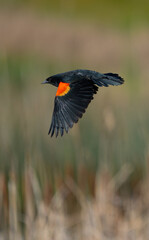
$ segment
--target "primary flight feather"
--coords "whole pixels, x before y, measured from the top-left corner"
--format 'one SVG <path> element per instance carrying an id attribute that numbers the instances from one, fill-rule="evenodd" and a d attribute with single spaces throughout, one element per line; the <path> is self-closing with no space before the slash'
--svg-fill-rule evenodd
<path id="1" fill-rule="evenodd" d="M 54 109 L 51 124 L 48 134 L 51 134 L 51 138 L 55 134 L 57 138 L 59 132 L 62 137 L 65 131 L 68 133 L 69 128 L 72 128 L 74 124 L 78 122 L 79 118 L 81 118 L 86 109 L 93 98 L 93 95 L 97 93 L 99 87 L 103 86 L 107 87 L 110 85 L 120 85 L 124 83 L 124 80 L 117 74 L 111 73 L 107 73 L 103 74 L 95 71 L 88 70 L 80 70 L 76 70 L 62 73 L 54 75 L 46 79 L 42 84 L 51 84 L 57 87 L 58 86 L 54 103 Z"/>

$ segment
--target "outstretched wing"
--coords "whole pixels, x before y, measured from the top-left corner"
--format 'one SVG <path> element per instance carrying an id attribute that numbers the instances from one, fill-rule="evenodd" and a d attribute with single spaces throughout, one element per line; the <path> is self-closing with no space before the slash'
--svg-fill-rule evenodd
<path id="1" fill-rule="evenodd" d="M 48 134 L 51 134 L 51 138 L 55 133 L 56 137 L 57 137 L 60 131 L 61 137 L 64 133 L 64 129 L 67 133 L 70 127 L 71 128 L 72 128 L 74 123 L 78 122 L 79 118 L 81 118 L 86 109 L 93 98 L 93 95 L 98 91 L 98 87 L 94 85 L 92 81 L 86 81 L 85 79 L 83 80 L 78 81 L 68 84 L 60 82 L 56 95 L 54 104 L 54 108 L 51 125 Z"/>

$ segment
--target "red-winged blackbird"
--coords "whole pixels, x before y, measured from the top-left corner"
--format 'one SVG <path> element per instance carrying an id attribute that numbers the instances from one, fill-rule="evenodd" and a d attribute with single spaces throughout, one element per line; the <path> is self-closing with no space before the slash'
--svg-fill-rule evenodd
<path id="1" fill-rule="evenodd" d="M 56 138 L 60 132 L 61 136 L 63 136 L 65 130 L 67 134 L 70 127 L 71 129 L 74 123 L 78 122 L 79 118 L 81 118 L 86 109 L 93 98 L 93 95 L 97 93 L 98 89 L 97 85 L 100 87 L 104 86 L 107 87 L 110 85 L 119 85 L 124 83 L 124 80 L 117 74 L 112 73 L 108 73 L 102 74 L 98 72 L 89 70 L 76 70 L 62 73 L 54 75 L 46 79 L 42 84 L 51 84 L 58 87 L 56 94 L 54 105 L 54 109 L 52 119 L 51 125 L 48 134 L 52 133 L 51 134 L 51 138 L 55 132 Z"/>

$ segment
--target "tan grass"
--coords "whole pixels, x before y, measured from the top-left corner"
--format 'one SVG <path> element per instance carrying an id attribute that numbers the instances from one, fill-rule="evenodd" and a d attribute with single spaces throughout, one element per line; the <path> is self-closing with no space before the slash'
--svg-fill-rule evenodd
<path id="1" fill-rule="evenodd" d="M 35 173 L 32 168 L 28 166 L 25 172 L 24 190 L 25 200 L 25 212 L 22 217 L 19 211 L 17 185 L 13 171 L 10 177 L 8 190 L 9 208 L 9 239 L 22 240 L 24 235 L 26 240 L 40 239 L 47 240 L 52 239 L 58 240 L 77 239 L 98 240 L 119 239 L 123 240 L 128 239 L 138 239 L 147 240 L 149 232 L 149 210 L 148 212 L 149 199 L 148 192 L 146 192 L 147 181 L 142 182 L 139 195 L 133 198 L 121 197 L 118 193 L 118 188 L 120 188 L 122 183 L 119 182 L 119 175 L 124 175 L 123 184 L 131 172 L 129 166 L 124 166 L 116 176 L 112 178 L 108 169 L 102 170 L 99 175 L 97 175 L 95 186 L 95 197 L 87 198 L 72 179 L 68 178 L 55 193 L 49 204 L 46 204 L 41 193 L 40 187 Z M 75 197 L 76 201 L 79 205 L 79 209 L 70 214 L 67 210 L 68 198 L 70 193 Z M 7 232 L 1 232 L 1 239 L 7 236 Z M 24 222 L 24 234 L 21 229 L 21 223 Z M 3 191 L 3 198 L 5 194 Z"/>

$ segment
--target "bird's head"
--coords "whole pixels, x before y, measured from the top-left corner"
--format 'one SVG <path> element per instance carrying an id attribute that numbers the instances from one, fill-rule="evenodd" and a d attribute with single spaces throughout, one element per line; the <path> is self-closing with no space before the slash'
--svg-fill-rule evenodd
<path id="1" fill-rule="evenodd" d="M 60 78 L 59 74 L 55 75 L 48 77 L 44 82 L 43 80 L 42 84 L 50 84 L 56 86 L 57 88 L 61 80 L 61 76 Z"/>

